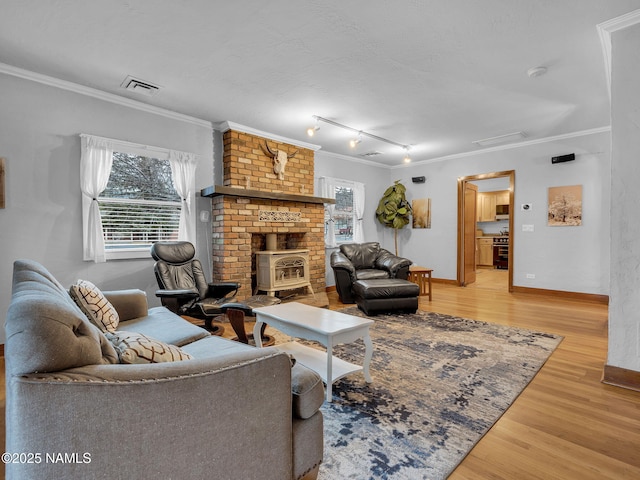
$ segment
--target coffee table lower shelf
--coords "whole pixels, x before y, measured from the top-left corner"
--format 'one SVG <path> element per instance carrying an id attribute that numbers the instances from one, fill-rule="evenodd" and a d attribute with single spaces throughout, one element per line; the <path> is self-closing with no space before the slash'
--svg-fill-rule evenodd
<path id="1" fill-rule="evenodd" d="M 292 355 L 303 365 L 318 373 L 327 385 L 331 385 L 343 377 L 356 372 L 363 371 L 363 367 L 358 365 L 353 364 L 332 355 L 331 375 L 332 379 L 327 379 L 328 369 L 328 357 L 327 352 L 292 341 L 287 343 L 277 345 L 277 348 L 286 352 Z"/>

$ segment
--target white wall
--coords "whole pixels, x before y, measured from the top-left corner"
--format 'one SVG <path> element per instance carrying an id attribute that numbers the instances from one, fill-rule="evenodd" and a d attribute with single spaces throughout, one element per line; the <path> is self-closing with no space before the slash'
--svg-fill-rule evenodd
<path id="1" fill-rule="evenodd" d="M 151 259 L 116 261 L 99 264 L 82 261 L 81 198 L 79 183 L 80 145 L 78 134 L 84 133 L 195 153 L 200 156 L 196 178 L 198 190 L 213 183 L 212 128 L 149 113 L 0 73 L 0 156 L 6 157 L 6 208 L 0 211 L 0 318 L 3 327 L 11 292 L 12 262 L 19 258 L 27 258 L 42 262 L 65 286 L 82 277 L 90 280 L 103 289 L 140 288 L 146 291 L 151 305 L 159 304 L 154 294 L 156 288 Z M 207 199 L 197 199 L 198 208 L 206 207 Z M 4 327 L 0 331 L 0 343 L 4 343 Z"/>
<path id="2" fill-rule="evenodd" d="M 548 142 L 529 145 L 422 164 L 418 162 L 408 167 L 395 168 L 390 173 L 389 180 L 401 179 L 407 190 L 407 199 L 431 198 L 432 217 L 430 229 L 412 229 L 409 225 L 399 232 L 399 253 L 413 260 L 415 264 L 434 268 L 434 278 L 455 280 L 457 259 L 457 178 L 466 176 L 509 170 L 516 170 L 515 202 L 513 242 L 514 254 L 514 285 L 534 288 L 600 294 L 609 294 L 609 227 L 608 223 L 610 191 L 610 133 L 603 132 Z M 547 227 L 547 187 L 583 184 L 583 225 L 578 227 Z M 551 156 L 575 152 L 576 161 L 551 165 Z M 413 184 L 410 178 L 415 176 L 426 176 L 425 184 Z M 533 211 L 525 212 L 520 210 L 521 203 L 533 203 Z M 534 224 L 534 233 L 522 232 L 522 224 Z M 536 279 L 526 279 L 525 273 L 535 273 Z M 385 232 L 386 237 L 392 243 L 392 233 Z"/>
<path id="3" fill-rule="evenodd" d="M 636 25 L 612 34 L 612 140 L 611 261 L 611 293 L 609 311 L 609 334 L 608 365 L 640 371 L 640 224 L 638 220 L 638 206 L 640 202 L 640 92 L 638 82 L 640 67 L 640 25 Z"/>

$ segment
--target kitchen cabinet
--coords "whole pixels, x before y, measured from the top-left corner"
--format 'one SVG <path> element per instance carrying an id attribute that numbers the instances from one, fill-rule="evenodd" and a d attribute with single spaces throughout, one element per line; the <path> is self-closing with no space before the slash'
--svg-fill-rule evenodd
<path id="1" fill-rule="evenodd" d="M 477 194 L 477 221 L 482 222 L 495 221 L 496 197 L 493 192 L 482 192 Z"/>
<path id="2" fill-rule="evenodd" d="M 503 190 L 505 191 L 501 191 L 491 192 L 495 194 L 496 201 L 496 205 L 508 205 L 509 203 L 509 190 Z"/>
<path id="3" fill-rule="evenodd" d="M 501 191 L 481 192 L 477 193 L 477 203 L 476 207 L 477 213 L 477 222 L 485 222 L 496 221 L 496 205 L 509 205 L 509 190 L 505 190 Z"/>
<path id="4" fill-rule="evenodd" d="M 476 238 L 477 246 L 476 265 L 481 266 L 493 266 L 493 237 L 487 237 L 485 238 Z"/>

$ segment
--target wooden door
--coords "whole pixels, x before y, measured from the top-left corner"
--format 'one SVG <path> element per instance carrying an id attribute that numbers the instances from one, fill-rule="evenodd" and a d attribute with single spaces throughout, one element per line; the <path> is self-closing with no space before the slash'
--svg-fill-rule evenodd
<path id="1" fill-rule="evenodd" d="M 474 283 L 476 279 L 476 243 L 475 239 L 476 225 L 476 207 L 478 191 L 477 186 L 468 182 L 464 182 L 464 187 L 463 226 L 463 272 L 462 285 Z"/>

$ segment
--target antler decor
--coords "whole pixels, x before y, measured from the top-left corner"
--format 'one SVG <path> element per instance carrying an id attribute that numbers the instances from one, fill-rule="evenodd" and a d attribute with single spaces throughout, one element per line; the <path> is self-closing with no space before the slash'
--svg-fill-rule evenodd
<path id="1" fill-rule="evenodd" d="M 269 147 L 268 142 L 265 140 L 264 146 L 262 146 L 264 153 L 272 157 L 274 162 L 274 172 L 280 180 L 284 180 L 285 171 L 286 165 L 289 159 L 293 158 L 300 150 L 296 150 L 293 154 L 289 155 L 284 151 L 279 149 L 273 150 Z"/>

